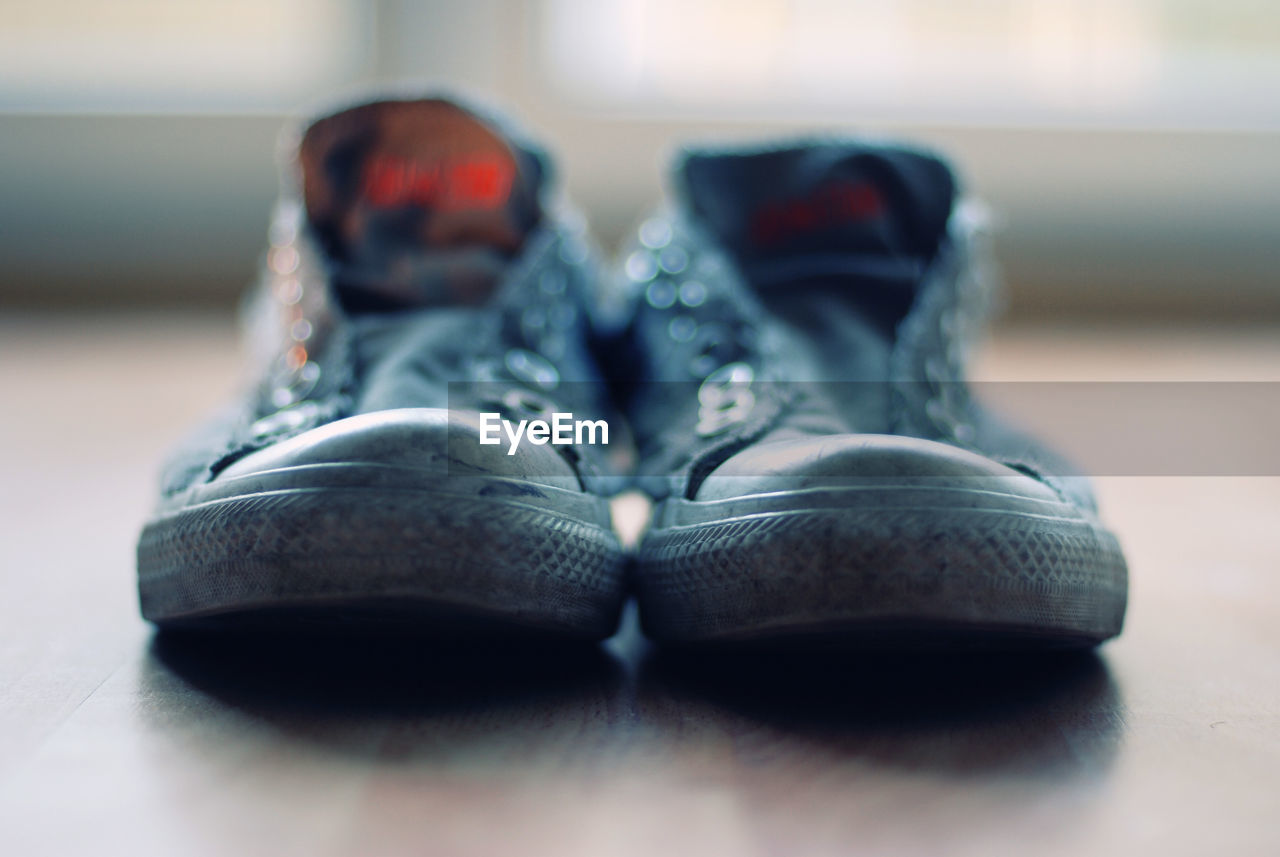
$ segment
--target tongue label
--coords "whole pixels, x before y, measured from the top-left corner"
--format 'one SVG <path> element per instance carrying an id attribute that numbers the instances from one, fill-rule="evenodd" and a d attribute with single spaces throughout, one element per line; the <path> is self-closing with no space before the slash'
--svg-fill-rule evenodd
<path id="1" fill-rule="evenodd" d="M 751 216 L 748 227 L 749 239 L 759 248 L 767 248 L 810 233 L 881 218 L 885 211 L 885 202 L 879 189 L 868 181 L 835 180 L 822 185 L 808 194 L 767 202 Z"/>
<path id="2" fill-rule="evenodd" d="M 324 238 L 336 259 L 368 268 L 376 256 L 402 256 L 463 247 L 488 247 L 504 253 L 516 249 L 539 216 L 538 187 L 541 172 L 533 159 L 522 155 L 495 129 L 461 107 L 443 100 L 374 102 L 317 121 L 305 134 L 299 152 L 304 184 L 304 198 L 310 220 Z"/>
<path id="3" fill-rule="evenodd" d="M 744 263 L 767 263 L 811 257 L 857 259 L 931 258 L 944 236 L 955 193 L 955 181 L 946 165 L 930 155 L 905 149 L 850 140 L 834 140 L 823 142 L 801 142 L 793 147 L 689 152 L 680 169 L 690 209 Z"/>
<path id="4" fill-rule="evenodd" d="M 373 102 L 319 120 L 306 131 L 299 152 L 306 208 L 311 223 L 335 263 L 335 285 L 348 311 L 393 309 L 400 306 L 475 305 L 490 299 L 511 260 L 541 216 L 539 193 L 543 171 L 535 153 L 518 147 L 478 116 L 453 103 L 438 99 Z"/>
<path id="5" fill-rule="evenodd" d="M 373 207 L 383 209 L 417 206 L 444 211 L 477 210 L 495 210 L 508 204 L 515 175 L 515 166 L 510 158 L 483 155 L 453 160 L 420 161 L 388 154 L 379 154 L 372 157 L 365 166 L 362 187 L 362 196 Z"/>

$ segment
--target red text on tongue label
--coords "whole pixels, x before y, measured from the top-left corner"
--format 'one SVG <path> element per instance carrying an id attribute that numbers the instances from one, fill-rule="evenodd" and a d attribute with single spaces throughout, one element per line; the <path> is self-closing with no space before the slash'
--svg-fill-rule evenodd
<path id="1" fill-rule="evenodd" d="M 750 236 L 753 243 L 765 245 L 775 244 L 794 236 L 831 227 L 838 224 L 862 221 L 877 217 L 883 212 L 884 202 L 878 188 L 867 182 L 844 181 L 825 184 L 809 195 L 766 203 L 752 217 L 750 223 Z"/>
<path id="2" fill-rule="evenodd" d="M 362 188 L 364 198 L 374 207 L 383 208 L 417 206 L 443 210 L 477 209 L 490 210 L 501 207 L 507 203 L 515 175 L 515 165 L 508 159 L 496 156 L 425 162 L 388 155 L 378 155 L 370 159 L 364 170 Z"/>

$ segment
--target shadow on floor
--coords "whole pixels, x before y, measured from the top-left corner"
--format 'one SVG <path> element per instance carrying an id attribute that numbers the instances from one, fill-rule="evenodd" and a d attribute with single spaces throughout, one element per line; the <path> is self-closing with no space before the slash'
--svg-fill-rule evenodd
<path id="1" fill-rule="evenodd" d="M 601 735 L 610 723 L 624 672 L 616 658 L 596 646 L 570 648 L 542 646 L 480 648 L 410 639 L 311 638 L 287 640 L 260 637 L 236 638 L 199 634 L 157 634 L 142 672 L 142 695 L 149 700 L 140 715 L 188 752 L 212 761 L 228 750 L 228 742 L 269 746 L 294 758 L 344 757 L 364 764 L 468 768 L 526 764 L 553 752 L 563 756 L 563 745 L 581 735 Z"/>
<path id="2" fill-rule="evenodd" d="M 622 669 L 616 659 L 598 646 L 515 643 L 496 645 L 396 637 L 375 638 L 307 636 L 287 639 L 265 635 L 235 636 L 195 633 L 156 633 L 149 651 L 156 661 L 194 687 L 232 706 L 265 714 L 358 717 L 369 715 L 409 716 L 481 708 L 527 699 L 561 695 L 581 688 L 616 683 Z"/>
<path id="3" fill-rule="evenodd" d="M 1033 656 L 995 653 L 936 654 L 834 653 L 693 656 L 679 652 L 656 652 L 642 661 L 640 700 L 669 714 L 696 707 L 714 712 L 712 716 L 768 730 L 778 737 L 817 746 L 833 756 L 934 771 L 1047 776 L 1103 772 L 1119 746 L 1123 723 L 1122 701 L 1104 661 L 1092 652 L 1040 653 Z"/>
<path id="4" fill-rule="evenodd" d="M 710 735 L 723 750 L 727 737 L 734 762 L 803 758 L 820 767 L 852 763 L 971 775 L 1066 778 L 1104 773 L 1121 739 L 1123 711 L 1120 696 L 1103 661 L 1092 653 L 952 656 L 851 654 L 700 656 L 651 650 L 632 627 L 605 647 L 477 646 L 405 639 L 280 639 L 161 634 L 154 637 L 143 681 L 156 717 L 186 717 L 194 729 L 199 718 L 236 718 L 323 751 L 421 763 L 500 759 L 515 744 L 524 760 L 542 753 L 598 765 L 600 757 L 653 758 L 687 749 L 698 753 Z M 194 692 L 207 698 L 202 705 L 182 701 Z"/>

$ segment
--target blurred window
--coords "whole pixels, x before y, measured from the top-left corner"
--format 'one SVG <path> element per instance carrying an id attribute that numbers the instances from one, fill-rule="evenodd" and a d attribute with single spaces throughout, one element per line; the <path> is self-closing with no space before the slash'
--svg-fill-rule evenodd
<path id="1" fill-rule="evenodd" d="M 823 115 L 896 122 L 1127 127 L 1274 129 L 1280 125 L 1280 2 L 1273 0 L 750 0 L 544 0 L 542 60 L 559 92 L 583 106 L 669 116 Z"/>
<path id="2" fill-rule="evenodd" d="M 131 112 L 269 111 L 292 107 L 351 79 L 368 63 L 372 30 L 372 5 L 351 0 L 221 0 L 217 3 L 170 0 L 5 0 L 0 3 L 0 110 L 96 113 Z"/>

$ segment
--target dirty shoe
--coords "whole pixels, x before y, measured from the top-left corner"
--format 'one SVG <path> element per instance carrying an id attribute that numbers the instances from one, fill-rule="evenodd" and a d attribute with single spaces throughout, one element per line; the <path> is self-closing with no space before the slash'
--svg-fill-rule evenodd
<path id="1" fill-rule="evenodd" d="M 626 320 L 618 340 L 624 395 L 641 454 L 641 483 L 658 501 L 652 525 L 639 548 L 635 586 L 648 635 L 675 644 L 1089 646 L 1119 634 L 1126 605 L 1127 568 L 1115 538 L 1100 524 L 1088 483 L 1053 453 L 997 420 L 974 399 L 964 381 L 965 346 L 986 305 L 975 218 L 959 200 L 951 169 L 931 154 L 894 146 L 825 140 L 758 149 L 686 152 L 675 170 L 676 207 L 644 223 L 619 275 Z"/>
<path id="2" fill-rule="evenodd" d="M 623 596 L 621 553 L 600 488 L 609 466 L 601 438 L 514 444 L 501 428 L 547 422 L 562 413 L 599 427 L 606 414 L 586 340 L 581 294 L 594 283 L 593 257 L 579 226 L 550 207 L 545 155 L 496 122 L 445 98 L 372 102 L 326 116 L 302 129 L 284 165 L 284 191 L 271 224 L 264 274 L 250 311 L 251 333 L 266 344 L 258 386 L 182 445 L 165 468 L 160 501 L 137 546 L 142 615 L 163 627 L 277 627 L 290 621 L 324 629 L 495 634 L 526 633 L 598 639 L 613 633 Z"/>

